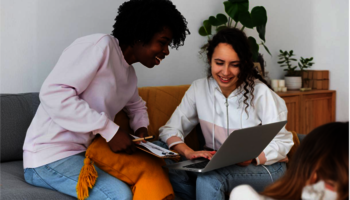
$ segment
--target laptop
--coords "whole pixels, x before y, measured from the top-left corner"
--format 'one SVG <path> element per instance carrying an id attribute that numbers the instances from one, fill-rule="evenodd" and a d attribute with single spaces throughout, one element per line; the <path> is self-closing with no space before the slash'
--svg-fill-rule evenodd
<path id="1" fill-rule="evenodd" d="M 258 157 L 265 148 L 285 125 L 288 122 L 286 121 L 279 122 L 252 127 L 233 131 L 214 155 L 211 160 L 200 158 L 192 160 L 188 160 L 164 166 L 170 169 L 192 171 L 202 173 L 217 169 L 249 160 Z"/>

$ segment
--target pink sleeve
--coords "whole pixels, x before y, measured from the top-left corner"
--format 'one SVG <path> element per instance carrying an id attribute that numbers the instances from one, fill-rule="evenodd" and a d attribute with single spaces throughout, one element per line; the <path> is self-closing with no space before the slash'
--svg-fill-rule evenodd
<path id="1" fill-rule="evenodd" d="M 136 89 L 133 96 L 126 105 L 124 109 L 130 119 L 130 127 L 135 131 L 140 128 L 143 127 L 147 128 L 149 124 L 149 120 L 147 111 L 146 102 L 140 97 L 138 93 L 138 89 L 136 87 Z"/>
<path id="2" fill-rule="evenodd" d="M 105 58 L 109 51 L 105 51 L 91 43 L 80 43 L 78 44 L 74 44 L 65 49 L 55 67 L 44 82 L 40 92 L 40 97 L 41 103 L 44 109 L 52 119 L 56 123 L 65 129 L 74 132 L 83 132 L 81 133 L 92 132 L 95 134 L 99 133 L 108 141 L 112 138 L 119 128 L 116 124 L 107 117 L 105 113 L 100 113 L 90 108 L 87 102 L 80 98 L 79 96 L 88 86 L 95 76 Z"/>

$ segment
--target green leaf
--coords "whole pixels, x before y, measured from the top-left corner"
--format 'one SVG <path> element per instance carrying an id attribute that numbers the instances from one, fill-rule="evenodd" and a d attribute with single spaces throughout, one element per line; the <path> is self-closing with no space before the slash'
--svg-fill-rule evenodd
<path id="1" fill-rule="evenodd" d="M 261 6 L 257 6 L 253 8 L 251 12 L 251 15 L 253 19 L 254 24 L 256 27 L 258 34 L 259 32 L 259 36 L 265 43 L 265 36 L 267 20 L 267 14 L 265 8 Z"/>
<path id="2" fill-rule="evenodd" d="M 234 2 L 233 3 L 229 1 L 224 1 L 225 11 L 228 15 L 230 17 L 236 22 L 240 21 L 239 20 L 239 13 L 243 11 L 248 11 L 249 7 L 249 3 L 250 2 L 246 1 L 240 3 Z"/>
<path id="3" fill-rule="evenodd" d="M 216 18 L 221 24 L 220 25 L 224 24 L 228 22 L 228 17 L 227 19 L 226 15 L 220 13 L 218 14 L 217 14 Z"/>
<path id="4" fill-rule="evenodd" d="M 239 20 L 242 24 L 244 26 L 248 28 L 253 28 L 255 25 L 253 19 L 251 15 L 248 11 L 242 11 L 244 12 L 240 12 L 239 15 Z"/>
<path id="5" fill-rule="evenodd" d="M 222 25 L 220 23 L 214 16 L 210 16 L 208 22 L 209 20 L 209 23 L 213 26 L 217 26 Z"/>
<path id="6" fill-rule="evenodd" d="M 253 55 L 252 54 L 253 60 L 253 61 L 257 61 L 258 56 L 259 46 L 256 42 L 255 38 L 254 38 L 250 36 L 249 38 L 248 36 L 248 40 L 250 47 L 251 51 Z"/>
<path id="7" fill-rule="evenodd" d="M 267 21 L 267 14 L 265 8 L 261 6 L 257 6 L 253 8 L 251 12 L 251 15 L 253 19 L 255 25 L 258 26 L 262 25 L 266 25 Z"/>
<path id="8" fill-rule="evenodd" d="M 203 26 L 201 26 L 198 31 L 198 33 L 202 36 L 207 36 L 211 34 L 208 34 L 205 30 Z"/>
<path id="9" fill-rule="evenodd" d="M 280 50 L 280 53 L 283 54 L 283 52 L 284 51 Z"/>
<path id="10" fill-rule="evenodd" d="M 211 35 L 211 25 L 209 21 L 210 20 L 207 20 L 203 21 L 203 26 L 200 27 L 198 31 L 198 33 L 202 36 L 206 36 Z"/>
<path id="11" fill-rule="evenodd" d="M 298 60 L 294 58 L 290 58 L 290 60 L 296 61 Z"/>
<path id="12" fill-rule="evenodd" d="M 286 61 L 280 61 L 277 63 L 281 64 L 285 62 Z"/>
<path id="13" fill-rule="evenodd" d="M 227 23 L 227 17 L 223 14 L 218 14 L 216 18 L 214 16 L 210 16 L 209 19 L 210 24 L 213 26 L 219 26 L 224 24 Z"/>
<path id="14" fill-rule="evenodd" d="M 267 41 L 265 39 L 266 25 L 258 25 L 260 26 L 256 26 L 257 31 L 259 34 L 260 39 L 264 41 L 265 42 Z"/>
<path id="15" fill-rule="evenodd" d="M 267 47 L 263 42 L 262 44 L 267 52 L 268 52 L 270 56 L 272 56 L 268 48 Z"/>
<path id="16" fill-rule="evenodd" d="M 219 31 L 224 29 L 228 27 L 226 26 L 221 26 L 216 28 L 216 32 L 220 32 Z"/>
<path id="17" fill-rule="evenodd" d="M 232 3 L 241 3 L 248 2 L 248 0 L 228 0 Z"/>
<path id="18" fill-rule="evenodd" d="M 211 33 L 211 25 L 209 21 L 210 20 L 206 20 L 204 21 L 203 22 L 203 26 L 208 35 L 212 34 Z"/>
<path id="19" fill-rule="evenodd" d="M 228 15 L 230 17 L 231 17 L 233 20 L 238 12 L 238 7 L 236 3 L 232 3 L 229 1 L 225 1 L 224 3 L 225 11 Z"/>

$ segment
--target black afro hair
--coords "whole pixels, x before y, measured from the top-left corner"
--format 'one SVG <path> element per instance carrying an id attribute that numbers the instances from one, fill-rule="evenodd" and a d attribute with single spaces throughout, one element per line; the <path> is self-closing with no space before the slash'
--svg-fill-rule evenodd
<path id="1" fill-rule="evenodd" d="M 118 13 L 115 19 L 115 23 L 113 27 L 112 35 L 118 39 L 121 44 L 132 46 L 135 42 L 140 40 L 142 43 L 146 44 L 151 41 L 152 37 L 157 33 L 162 31 L 165 26 L 170 29 L 173 35 L 173 39 L 170 46 L 177 49 L 178 47 L 183 45 L 187 34 L 191 34 L 190 33 L 187 27 L 187 21 L 177 9 L 170 0 L 131 0 L 123 3 L 119 8 Z"/>

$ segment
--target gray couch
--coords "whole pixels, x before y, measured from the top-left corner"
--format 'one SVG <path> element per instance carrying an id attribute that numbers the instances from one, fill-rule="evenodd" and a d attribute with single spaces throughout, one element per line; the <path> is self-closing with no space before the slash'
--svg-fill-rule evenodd
<path id="1" fill-rule="evenodd" d="M 0 199 L 9 200 L 71 200 L 75 198 L 69 196 L 55 191 L 30 185 L 24 181 L 23 158 L 23 145 L 27 129 L 29 126 L 34 116 L 40 102 L 38 93 L 26 93 L 22 94 L 0 94 L 0 109 L 1 111 L 0 120 L 1 160 L 0 169 L 1 172 L 0 177 Z M 178 196 L 174 200 L 181 200 Z"/>
<path id="2" fill-rule="evenodd" d="M 22 149 L 25 137 L 26 131 L 30 124 L 40 102 L 39 100 L 38 93 L 26 93 L 24 94 L 1 94 L 0 96 L 1 108 L 0 106 L 1 113 L 0 117 L 1 121 L 0 125 L 1 153 L 1 162 L 0 167 L 1 173 L 0 178 L 1 182 L 0 187 L 0 199 L 9 200 L 37 200 L 41 199 L 50 200 L 70 200 L 74 198 L 52 190 L 32 186 L 26 183 L 24 179 L 23 163 L 22 158 L 23 151 Z"/>
<path id="3" fill-rule="evenodd" d="M 0 125 L 1 155 L 1 161 L 0 168 L 1 172 L 0 177 L 1 182 L 0 185 L 0 199 L 9 200 L 34 200 L 45 199 L 56 200 L 76 199 L 55 191 L 37 187 L 27 184 L 24 179 L 22 155 L 23 151 L 22 149 L 25 137 L 26 131 L 30 124 L 40 102 L 39 100 L 38 93 L 26 93 L 24 94 L 1 94 L 0 96 L 1 108 L 0 106 L 1 113 L 0 117 L 1 121 Z M 298 135 L 300 140 L 305 136 L 303 135 Z M 177 197 L 176 199 L 181 199 Z"/>

